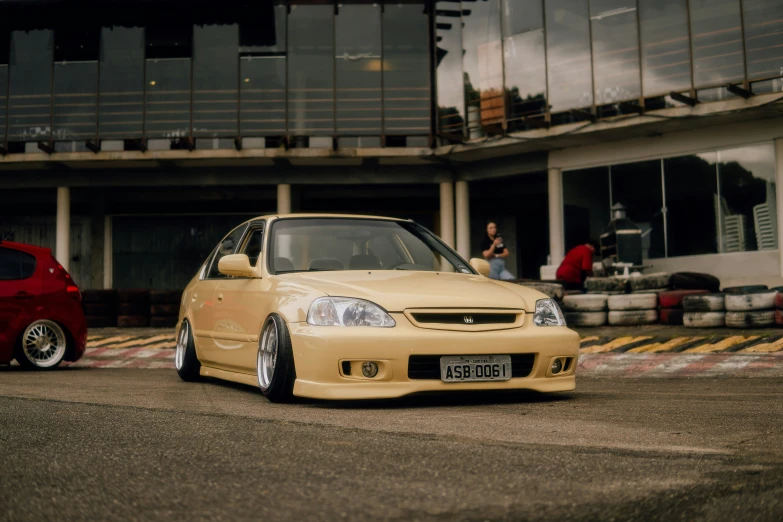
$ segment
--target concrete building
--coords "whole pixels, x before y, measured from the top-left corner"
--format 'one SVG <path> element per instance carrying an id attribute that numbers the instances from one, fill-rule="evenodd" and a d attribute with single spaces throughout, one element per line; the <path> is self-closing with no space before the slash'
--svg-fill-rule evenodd
<path id="1" fill-rule="evenodd" d="M 645 262 L 654 270 L 711 272 L 728 284 L 751 282 L 783 285 L 782 228 L 783 138 L 783 2 L 779 0 L 506 0 L 431 2 L 225 1 L 119 0 L 79 3 L 50 0 L 0 0 L 0 235 L 51 247 L 83 288 L 181 288 L 225 232 L 247 217 L 272 212 L 323 211 L 370 213 L 412 218 L 438 233 L 465 257 L 478 256 L 486 220 L 496 220 L 511 252 L 507 265 L 519 277 L 538 278 L 541 265 L 558 264 L 569 248 L 599 234 L 610 220 L 610 207 L 620 201 L 643 230 Z"/>

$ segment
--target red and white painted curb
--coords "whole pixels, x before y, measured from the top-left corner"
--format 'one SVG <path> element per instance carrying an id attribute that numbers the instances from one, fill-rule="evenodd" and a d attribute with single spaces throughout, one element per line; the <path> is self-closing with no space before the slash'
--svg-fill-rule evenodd
<path id="1" fill-rule="evenodd" d="M 587 377 L 639 378 L 728 377 L 783 377 L 783 353 L 753 355 L 747 354 L 714 354 L 652 353 L 648 354 L 626 353 L 600 353 L 598 354 L 584 354 L 580 356 L 576 375 Z"/>

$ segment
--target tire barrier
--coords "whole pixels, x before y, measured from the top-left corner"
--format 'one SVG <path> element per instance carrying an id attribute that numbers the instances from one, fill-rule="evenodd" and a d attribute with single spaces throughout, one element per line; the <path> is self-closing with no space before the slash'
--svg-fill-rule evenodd
<path id="1" fill-rule="evenodd" d="M 607 300 L 609 311 L 628 311 L 651 310 L 656 310 L 658 303 L 658 295 L 653 293 L 644 294 L 641 293 L 637 294 L 629 294 L 610 296 Z"/>
<path id="2" fill-rule="evenodd" d="M 596 327 L 605 326 L 607 323 L 607 311 L 568 311 L 564 313 L 567 326 L 586 327 Z"/>
<path id="3" fill-rule="evenodd" d="M 783 326 L 783 311 L 781 310 L 775 310 L 775 321 L 776 325 L 781 326 Z"/>
<path id="4" fill-rule="evenodd" d="M 725 321 L 727 326 L 731 328 L 752 328 L 772 326 L 776 324 L 776 310 L 755 310 L 753 311 L 741 311 L 737 312 L 733 311 L 726 312 Z"/>
<path id="5" fill-rule="evenodd" d="M 726 310 L 732 312 L 738 312 L 764 310 L 773 310 L 775 307 L 775 302 L 778 291 L 763 290 L 759 291 L 739 294 L 726 294 L 725 301 Z"/>
<path id="6" fill-rule="evenodd" d="M 118 305 L 118 296 L 116 290 L 84 290 L 82 293 L 82 300 L 84 308 L 85 318 L 88 328 L 94 328 L 113 327 L 117 325 Z"/>
<path id="7" fill-rule="evenodd" d="M 775 297 L 774 304 L 776 309 L 783 309 L 783 291 L 778 291 Z"/>
<path id="8" fill-rule="evenodd" d="M 627 285 L 624 279 L 616 277 L 587 277 L 584 284 L 587 293 L 600 294 L 624 294 L 626 291 Z"/>
<path id="9" fill-rule="evenodd" d="M 607 304 L 608 296 L 597 294 L 586 294 L 584 295 L 569 295 L 564 297 L 563 302 L 563 310 L 571 312 L 601 312 L 607 310 Z"/>
<path id="10" fill-rule="evenodd" d="M 654 324 L 658 322 L 658 310 L 650 309 L 648 310 L 633 310 L 611 311 L 608 314 L 608 324 L 614 326 L 637 326 Z"/>
<path id="11" fill-rule="evenodd" d="M 728 287 L 723 289 L 721 293 L 732 294 L 755 292 L 769 289 L 766 285 L 748 285 L 744 286 Z"/>
<path id="12" fill-rule="evenodd" d="M 725 294 L 719 293 L 713 294 L 691 295 L 683 297 L 682 302 L 683 309 L 687 312 L 720 312 L 725 311 Z"/>
<path id="13" fill-rule="evenodd" d="M 150 290 L 150 303 L 149 310 L 151 327 L 161 328 L 174 327 L 178 321 L 182 292 L 175 290 Z"/>
<path id="14" fill-rule="evenodd" d="M 629 277 L 628 282 L 631 292 L 640 292 L 658 289 L 667 289 L 670 287 L 671 273 L 656 273 L 634 277 Z"/>
<path id="15" fill-rule="evenodd" d="M 669 291 L 662 292 L 658 294 L 659 304 L 662 309 L 678 309 L 682 308 L 683 298 L 690 295 L 695 295 L 706 294 L 707 290 L 667 290 Z"/>
<path id="16" fill-rule="evenodd" d="M 683 317 L 683 323 L 685 327 L 694 328 L 708 328 L 723 327 L 725 323 L 726 312 L 722 311 L 689 311 L 685 310 Z"/>
<path id="17" fill-rule="evenodd" d="M 720 293 L 720 283 L 719 279 L 709 274 L 690 272 L 677 272 L 672 274 L 670 284 L 672 289 L 687 290 L 705 290 L 711 293 Z"/>
<path id="18" fill-rule="evenodd" d="M 667 309 L 661 309 L 659 312 L 659 323 L 666 325 L 683 325 L 683 317 L 685 312 L 681 309 L 674 309 L 671 308 Z"/>
<path id="19" fill-rule="evenodd" d="M 149 290 L 141 289 L 121 289 L 117 291 L 119 304 L 118 310 L 117 325 L 120 327 L 145 327 L 150 325 L 150 294 Z"/>

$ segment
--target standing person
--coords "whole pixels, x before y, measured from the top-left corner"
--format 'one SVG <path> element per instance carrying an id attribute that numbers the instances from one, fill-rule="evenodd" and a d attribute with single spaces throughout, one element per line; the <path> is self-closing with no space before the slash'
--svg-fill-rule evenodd
<path id="1" fill-rule="evenodd" d="M 504 259 L 509 256 L 509 252 L 503 242 L 503 238 L 497 232 L 497 225 L 491 221 L 487 223 L 486 230 L 487 234 L 482 242 L 481 248 L 483 257 L 488 260 L 491 269 L 489 277 L 493 279 L 508 280 L 513 280 L 516 278 L 505 267 L 505 263 Z"/>
<path id="2" fill-rule="evenodd" d="M 556 273 L 556 279 L 566 282 L 565 287 L 571 289 L 581 289 L 587 276 L 592 276 L 592 270 L 593 256 L 599 244 L 594 240 L 591 240 L 584 244 L 576 246 L 569 251 L 560 265 Z"/>

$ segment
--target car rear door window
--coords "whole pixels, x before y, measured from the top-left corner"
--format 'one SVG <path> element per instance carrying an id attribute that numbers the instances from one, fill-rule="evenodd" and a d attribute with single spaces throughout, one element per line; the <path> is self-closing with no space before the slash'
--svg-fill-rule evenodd
<path id="1" fill-rule="evenodd" d="M 0 280 L 20 280 L 30 278 L 35 271 L 36 263 L 35 257 L 24 252 L 7 248 L 0 247 Z"/>

